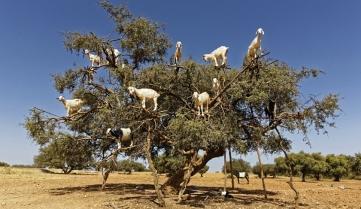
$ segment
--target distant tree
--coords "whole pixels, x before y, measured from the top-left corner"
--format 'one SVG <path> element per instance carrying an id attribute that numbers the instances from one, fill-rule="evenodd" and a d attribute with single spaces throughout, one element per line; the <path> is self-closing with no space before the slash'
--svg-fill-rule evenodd
<path id="1" fill-rule="evenodd" d="M 285 157 L 279 156 L 281 157 L 278 157 L 274 159 L 275 167 L 275 171 L 277 175 L 288 175 L 289 173 L 289 167 L 287 163 L 286 164 L 286 160 Z M 294 162 L 291 157 L 292 155 L 292 153 L 290 153 L 289 156 L 290 160 L 289 160 L 291 165 L 292 163 L 294 166 Z"/>
<path id="2" fill-rule="evenodd" d="M 334 178 L 334 181 L 340 181 L 341 178 L 348 175 L 349 169 L 348 161 L 346 156 L 344 155 L 338 155 L 330 154 L 326 156 L 326 161 L 328 164 L 328 171 L 327 169 L 328 174 Z"/>
<path id="3" fill-rule="evenodd" d="M 141 172 L 146 170 L 145 167 L 142 163 L 136 162 L 128 159 L 126 160 L 122 160 L 117 163 L 117 170 L 119 171 L 123 171 L 129 173 L 127 174 L 131 174 L 132 171 L 139 172 Z"/>
<path id="4" fill-rule="evenodd" d="M 314 162 L 313 158 L 308 154 L 302 151 L 298 153 L 297 152 L 294 156 L 295 164 L 295 170 L 301 173 L 302 182 L 305 182 L 306 180 L 306 176 L 312 173 L 312 169 Z"/>
<path id="5" fill-rule="evenodd" d="M 15 165 L 11 165 L 11 167 L 18 168 L 37 168 L 37 166 L 33 165 L 19 164 L 13 164 Z"/>
<path id="6" fill-rule="evenodd" d="M 171 156 L 164 154 L 156 158 L 154 162 L 155 166 L 159 173 L 165 173 L 168 175 L 172 175 L 174 172 L 179 170 L 179 167 L 182 167 L 184 164 L 185 158 L 182 156 L 181 155 L 177 156 Z"/>
<path id="7" fill-rule="evenodd" d="M 232 164 L 233 172 L 250 172 L 252 168 L 251 167 L 250 163 L 242 159 L 238 159 L 236 160 L 232 160 Z M 227 173 L 229 173 L 231 172 L 230 167 L 230 163 L 228 160 L 226 163 L 226 169 Z M 222 166 L 222 172 L 224 172 L 224 166 Z"/>
<path id="8" fill-rule="evenodd" d="M 351 171 L 352 171 L 354 175 L 361 175 L 361 153 L 356 153 L 354 157 L 352 158 L 351 163 Z"/>
<path id="9" fill-rule="evenodd" d="M 276 176 L 275 164 L 264 164 L 263 166 L 263 170 L 265 178 L 267 178 L 267 176 L 272 176 L 274 179 Z M 252 169 L 252 173 L 256 174 L 260 179 L 261 177 L 261 172 L 260 165 L 257 163 Z"/>
<path id="10" fill-rule="evenodd" d="M 311 170 L 312 173 L 318 182 L 320 180 L 322 175 L 326 174 L 328 167 L 328 165 L 324 156 L 320 153 L 312 153 L 311 155 L 313 159 L 313 162 Z"/>
<path id="11" fill-rule="evenodd" d="M 199 172 L 201 176 L 202 178 L 204 174 L 209 170 L 209 166 L 205 165 L 200 171 L 199 169 Z"/>
<path id="12" fill-rule="evenodd" d="M 1 162 L 0 160 L 0 167 L 8 167 L 11 166 L 7 163 L 5 162 Z"/>
<path id="13" fill-rule="evenodd" d="M 75 169 L 80 169 L 89 168 L 92 164 L 93 159 L 92 156 L 92 149 L 86 141 L 75 140 L 71 136 L 67 135 L 63 135 L 61 139 L 55 140 L 40 148 L 40 153 L 34 159 L 34 163 L 36 167 L 49 167 L 62 169 L 65 174 L 71 173 L 70 172 Z"/>

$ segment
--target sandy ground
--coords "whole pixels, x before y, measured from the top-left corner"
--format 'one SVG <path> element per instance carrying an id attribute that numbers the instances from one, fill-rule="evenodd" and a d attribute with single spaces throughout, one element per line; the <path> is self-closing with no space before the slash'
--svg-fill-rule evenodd
<path id="1" fill-rule="evenodd" d="M 20 169 L 0 167 L 0 209 L 16 209 L 20 208 L 33 209 L 71 209 L 80 208 L 88 209 L 95 208 L 106 209 L 159 208 L 154 201 L 156 197 L 154 192 L 150 173 L 135 173 L 130 175 L 114 173 L 110 175 L 105 191 L 100 191 L 101 175 L 97 173 L 88 174 L 82 173 L 68 175 L 43 173 L 38 169 Z M 250 184 L 246 184 L 245 180 L 241 180 L 241 184 L 235 183 L 235 189 L 231 191 L 233 197 L 225 201 L 213 193 L 223 186 L 223 174 L 206 173 L 203 178 L 198 175 L 194 176 L 188 189 L 187 199 L 180 204 L 176 204 L 176 196 L 165 197 L 167 208 L 219 208 L 223 209 L 260 208 L 293 208 L 293 193 L 286 183 L 287 178 L 283 177 L 266 179 L 269 199 L 265 200 L 262 194 L 261 180 L 251 175 Z M 351 180 L 343 180 L 339 182 L 334 182 L 330 180 L 324 180 L 319 182 L 311 180 L 303 184 L 297 177 L 295 184 L 301 195 L 301 203 L 300 208 L 344 208 L 361 209 L 361 181 Z M 227 180 L 228 186 L 231 187 L 231 181 Z M 162 176 L 161 183 L 166 178 Z"/>

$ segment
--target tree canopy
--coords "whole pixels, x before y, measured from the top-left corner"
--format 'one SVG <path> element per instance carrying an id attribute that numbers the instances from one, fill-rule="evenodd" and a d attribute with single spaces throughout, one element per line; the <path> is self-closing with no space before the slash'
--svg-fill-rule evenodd
<path id="1" fill-rule="evenodd" d="M 77 66 L 53 76 L 55 89 L 60 93 L 66 92 L 74 98 L 84 99 L 85 103 L 81 112 L 70 117 L 57 117 L 46 111 L 33 108 L 26 120 L 25 127 L 33 140 L 42 145 L 58 140 L 59 136 L 70 132 L 74 140 L 88 140 L 96 159 L 106 159 L 109 155 L 121 153 L 136 158 L 146 158 L 150 161 L 159 159 L 164 153 L 169 157 L 184 157 L 183 165 L 175 169 L 163 185 L 163 191 L 179 191 L 182 182 L 188 184 L 190 176 L 196 174 L 213 158 L 221 156 L 228 146 L 241 153 L 246 153 L 262 147 L 265 152 L 272 153 L 290 149 L 292 141 L 283 137 L 284 133 L 301 133 L 306 136 L 313 129 L 319 132 L 325 131 L 327 127 L 333 126 L 338 109 L 338 96 L 332 93 L 320 98 L 312 96 L 307 97 L 301 94 L 299 86 L 304 80 L 319 76 L 319 70 L 304 68 L 300 70 L 295 69 L 282 62 L 276 61 L 267 57 L 267 53 L 240 69 L 231 67 L 222 69 L 196 62 L 191 59 L 183 60 L 178 67 L 165 63 L 166 52 L 171 47 L 170 42 L 158 24 L 142 17 L 135 17 L 125 6 L 113 6 L 107 1 L 101 1 L 101 5 L 114 21 L 118 35 L 111 40 L 91 32 L 87 33 L 71 32 L 65 34 L 65 47 L 70 53 L 84 54 L 85 48 L 102 57 L 103 63 L 99 66 Z M 145 109 L 142 108 L 138 99 L 131 97 L 127 91 L 128 86 L 155 89 L 160 95 L 158 102 L 159 106 L 157 111 L 151 111 L 151 103 L 147 103 Z M 134 146 L 123 150 L 116 150 L 116 141 L 105 134 L 108 127 L 131 127 L 134 137 Z M 211 96 L 208 114 L 204 117 L 197 116 L 192 99 L 193 92 L 208 92 Z M 121 63 L 116 63 L 114 55 L 106 50 L 113 47 L 120 48 L 121 53 L 120 57 Z M 215 92 L 212 88 L 212 78 L 217 78 L 221 83 L 221 91 Z M 270 107 L 273 103 L 278 108 L 270 115 Z"/>
<path id="2" fill-rule="evenodd" d="M 34 163 L 36 167 L 48 167 L 62 169 L 63 172 L 67 174 L 76 169 L 81 169 L 93 167 L 93 158 L 92 147 L 85 141 L 81 141 L 74 139 L 70 136 L 62 136 L 65 138 L 58 139 L 53 141 L 45 146 L 41 147 L 39 155 L 34 157 Z"/>

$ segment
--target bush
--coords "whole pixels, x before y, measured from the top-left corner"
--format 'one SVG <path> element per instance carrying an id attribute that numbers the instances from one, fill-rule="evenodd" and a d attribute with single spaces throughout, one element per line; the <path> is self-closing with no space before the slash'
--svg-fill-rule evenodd
<path id="1" fill-rule="evenodd" d="M 36 168 L 38 167 L 34 165 L 30 165 L 18 164 L 14 164 L 16 165 L 12 165 L 11 167 L 18 168 Z"/>
<path id="2" fill-rule="evenodd" d="M 163 174 L 165 173 L 170 174 L 174 173 L 179 170 L 180 167 L 184 166 L 185 160 L 184 156 L 181 155 L 177 156 L 172 156 L 162 155 L 154 159 L 154 164 L 159 173 Z"/>
<path id="3" fill-rule="evenodd" d="M 130 160 L 122 160 L 117 163 L 117 170 L 120 171 L 127 172 L 129 174 L 134 171 L 137 172 L 142 172 L 146 170 L 144 165 L 141 163 Z"/>
<path id="4" fill-rule="evenodd" d="M 250 172 L 251 170 L 251 168 L 250 163 L 241 159 L 236 159 L 238 160 L 232 160 L 232 165 L 233 173 L 244 172 Z M 230 167 L 230 163 L 228 160 L 226 163 L 226 169 L 227 173 L 229 173 L 231 172 Z M 222 168 L 222 172 L 224 172 L 224 165 Z"/>
<path id="5" fill-rule="evenodd" d="M 0 160 L 0 167 L 9 167 L 10 165 L 8 163 L 2 162 Z"/>
<path id="6" fill-rule="evenodd" d="M 276 173 L 275 166 L 274 164 L 265 164 L 263 165 L 264 177 L 267 178 L 267 176 L 272 176 L 274 178 L 276 177 Z M 252 172 L 257 175 L 261 178 L 261 176 L 260 167 L 258 163 L 252 168 Z"/>

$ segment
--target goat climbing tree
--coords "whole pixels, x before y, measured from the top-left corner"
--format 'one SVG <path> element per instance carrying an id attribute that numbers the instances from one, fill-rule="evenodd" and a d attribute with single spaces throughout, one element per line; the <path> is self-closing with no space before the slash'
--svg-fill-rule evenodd
<path id="1" fill-rule="evenodd" d="M 320 71 L 310 69 L 294 70 L 285 64 L 266 59 L 266 55 L 254 60 L 248 65 L 238 69 L 217 69 L 212 66 L 200 64 L 192 60 L 184 60 L 178 67 L 171 66 L 164 62 L 166 53 L 170 46 L 169 40 L 157 24 L 145 18 L 134 17 L 125 6 L 113 6 L 107 1 L 101 1 L 101 5 L 114 21 L 118 36 L 110 40 L 99 36 L 92 32 L 84 34 L 75 32 L 65 34 L 65 48 L 72 53 L 81 54 L 87 49 L 104 58 L 102 64 L 96 67 L 84 66 L 68 70 L 62 74 L 54 75 L 55 88 L 60 93 L 66 91 L 74 97 L 83 99 L 85 103 L 83 111 L 70 117 L 56 117 L 43 110 L 33 108 L 26 120 L 25 126 L 31 138 L 43 145 L 59 138 L 62 133 L 72 133 L 74 140 L 86 140 L 93 148 L 95 158 L 99 160 L 112 158 L 121 151 L 130 157 L 148 159 L 154 176 L 154 182 L 159 204 L 165 206 L 163 195 L 180 192 L 180 198 L 192 176 L 202 169 L 209 160 L 223 155 L 227 147 L 243 153 L 258 150 L 266 152 L 288 152 L 292 142 L 276 134 L 301 132 L 306 136 L 311 127 L 321 131 L 332 125 L 338 109 L 338 95 L 330 94 L 320 99 L 312 97 L 305 99 L 300 97 L 299 84 L 305 79 L 318 76 Z M 153 164 L 159 156 L 168 157 L 184 156 L 184 163 L 176 172 L 170 173 L 169 177 L 163 185 L 159 185 L 157 169 Z M 134 135 L 134 146 L 121 150 L 116 150 L 116 142 L 105 134 L 108 127 L 131 127 Z M 128 94 L 127 89 L 128 85 L 140 88 L 152 88 L 160 94 L 157 111 L 152 111 L 152 103 L 147 104 L 144 110 L 139 101 Z M 211 96 L 209 112 L 205 117 L 198 116 L 191 97 L 194 91 L 201 93 L 207 91 Z M 106 49 L 114 47 L 121 50 L 120 63 L 115 62 L 115 56 Z M 212 90 L 212 78 L 217 78 L 222 84 L 219 93 Z"/>

